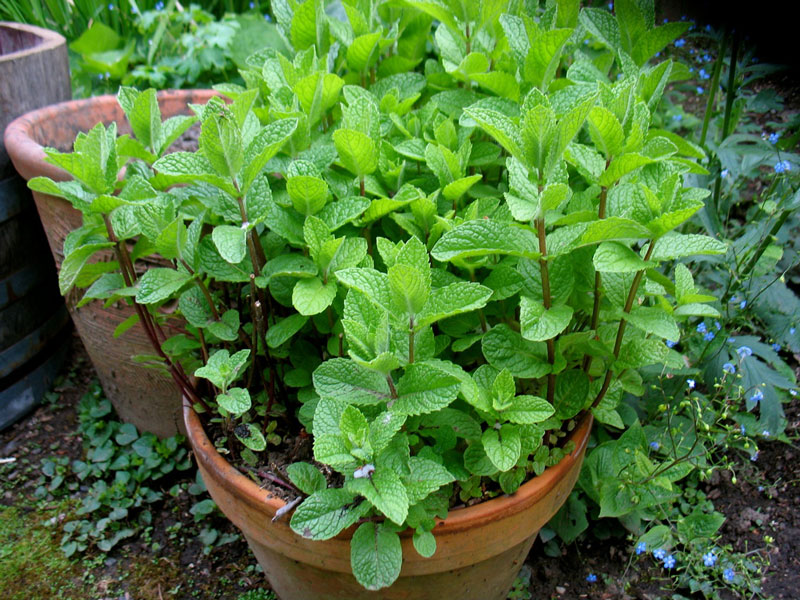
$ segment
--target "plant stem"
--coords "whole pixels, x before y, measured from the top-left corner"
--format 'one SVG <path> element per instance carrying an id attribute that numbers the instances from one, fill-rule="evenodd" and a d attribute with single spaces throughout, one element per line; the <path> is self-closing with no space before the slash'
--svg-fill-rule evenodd
<path id="1" fill-rule="evenodd" d="M 712 74 L 708 99 L 702 127 L 699 145 L 704 148 L 717 93 L 728 40 L 730 36 L 730 30 L 726 29 L 721 40 L 718 53 Z"/>
<path id="2" fill-rule="evenodd" d="M 602 281 L 600 273 L 596 270 L 594 286 L 593 308 L 590 325 L 590 329 L 595 332 L 595 337 L 599 317 L 600 301 L 600 289 Z M 599 199 L 598 216 L 601 220 L 605 218 L 607 199 L 607 194 L 608 188 L 603 187 Z M 583 371 L 588 373 L 591 363 L 591 356 L 587 353 L 584 357 L 582 367 Z M 610 158 L 605 164 L 607 169 L 610 162 Z"/>
<path id="3" fill-rule="evenodd" d="M 543 302 L 545 309 L 549 310 L 552 304 L 548 266 L 546 258 L 547 254 L 544 215 L 535 221 L 538 236 L 539 250 L 541 254 L 540 264 L 542 284 Z M 549 372 L 547 378 L 547 401 L 552 404 L 554 399 L 555 385 L 555 373 Z M 546 341 L 548 359 L 549 365 L 553 366 L 555 362 L 555 341 L 553 337 Z"/>
<path id="4" fill-rule="evenodd" d="M 637 294 L 639 286 L 646 270 L 644 268 L 636 273 L 630 288 L 623 311 L 625 314 L 629 314 L 631 310 Z M 598 406 L 605 396 L 611 383 L 612 372 L 611 365 L 609 365 L 600 391 L 592 404 L 591 408 Z M 619 355 L 627 321 L 621 317 L 618 329 L 613 350 L 613 354 L 615 361 Z M 651 240 L 644 258 L 645 262 L 649 260 L 655 245 L 655 240 Z"/>
<path id="5" fill-rule="evenodd" d="M 408 352 L 409 364 L 414 364 L 414 343 L 415 339 L 414 326 L 414 322 L 413 317 L 410 317 L 409 320 L 408 345 Z"/>
<path id="6" fill-rule="evenodd" d="M 215 320 L 219 321 L 220 317 L 210 292 L 204 282 L 198 276 L 195 281 L 205 298 Z M 190 274 L 195 275 L 194 271 L 186 261 L 181 258 L 180 261 Z"/>

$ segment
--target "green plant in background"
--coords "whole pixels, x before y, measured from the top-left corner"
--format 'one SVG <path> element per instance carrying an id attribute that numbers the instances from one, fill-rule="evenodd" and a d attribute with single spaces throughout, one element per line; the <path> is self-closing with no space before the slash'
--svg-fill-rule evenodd
<path id="1" fill-rule="evenodd" d="M 101 552 L 108 552 L 122 540 L 142 532 L 152 521 L 152 513 L 148 506 L 162 499 L 162 493 L 156 487 L 159 483 L 178 472 L 189 470 L 191 462 L 179 436 L 159 441 L 152 433 L 139 434 L 132 425 L 106 419 L 112 411 L 111 403 L 103 397 L 99 386 L 96 382 L 78 404 L 79 433 L 85 438 L 86 460 L 73 461 L 70 465 L 67 458 L 45 459 L 41 466 L 42 474 L 41 483 L 34 493 L 39 498 L 76 492 L 82 485 L 88 487 L 74 513 L 75 519 L 67 520 L 63 525 L 62 549 L 67 557 L 95 545 Z"/>
<path id="2" fill-rule="evenodd" d="M 49 160 L 74 174 L 74 182 L 32 179 L 31 188 L 69 199 L 85 218 L 65 243 L 60 289 L 87 288 L 83 300 L 130 301 L 151 340 L 161 361 L 217 433 L 215 443 L 230 459 L 257 466 L 262 451 L 302 424 L 314 437 L 314 458 L 343 475 L 344 485 L 330 489 L 323 473 L 309 463 L 295 463 L 287 473 L 304 498 L 291 518 L 292 529 L 306 538 L 327 539 L 355 523 L 351 560 L 355 577 L 370 590 L 392 585 L 402 561 L 398 531 L 412 527 L 416 551 L 427 557 L 436 551 L 434 519 L 445 516 L 455 495 L 463 502 L 512 492 L 573 449 L 566 437 L 589 411 L 600 424 L 579 483 L 587 499 L 575 494 L 550 526 L 568 541 L 587 527 L 586 512 L 619 519 L 637 536 L 672 509 L 682 493 L 677 483 L 708 468 L 707 453 L 724 438 L 746 445 L 729 405 L 735 379 L 718 368 L 719 394 L 681 396 L 688 376 L 699 373 L 674 347 L 683 329 L 719 319 L 727 307 L 696 282 L 689 267 L 695 255 L 726 256 L 727 244 L 703 233 L 699 213 L 710 193 L 700 178 L 708 176 L 703 149 L 664 126 L 658 104 L 669 82 L 688 76 L 688 69 L 670 60 L 650 65 L 649 60 L 689 27 L 684 23 L 656 26 L 650 1 L 617 1 L 615 15 L 568 0 L 533 6 L 459 2 L 345 3 L 341 19 L 326 14 L 320 1 L 273 4 L 279 33 L 292 56 L 267 47 L 248 57 L 240 72 L 244 85 L 228 81 L 216 87 L 228 98 L 192 108 L 202 126 L 197 152 L 166 153 L 169 144 L 196 119 L 179 117 L 162 123 L 154 92 L 121 88 L 118 96 L 132 126 L 132 138 L 100 125 L 77 138 L 73 154 L 48 150 Z M 164 341 L 167 318 L 157 308 L 176 302 L 183 332 Z M 140 259 L 154 253 L 166 261 L 139 274 Z M 737 250 L 755 256 L 761 246 L 749 239 Z M 95 253 L 110 250 L 114 259 L 89 263 Z"/>

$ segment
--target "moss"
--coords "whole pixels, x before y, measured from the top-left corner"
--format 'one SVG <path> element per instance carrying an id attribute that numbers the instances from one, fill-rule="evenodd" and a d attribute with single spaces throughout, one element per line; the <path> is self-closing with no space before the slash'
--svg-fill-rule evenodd
<path id="1" fill-rule="evenodd" d="M 48 508 L 29 511 L 14 507 L 0 510 L 0 598 L 7 600 L 43 600 L 84 598 L 80 565 L 66 558 L 60 548 L 60 541 L 57 528 L 45 525 L 49 519 L 57 518 L 60 513 L 69 512 L 69 507 L 65 504 Z"/>

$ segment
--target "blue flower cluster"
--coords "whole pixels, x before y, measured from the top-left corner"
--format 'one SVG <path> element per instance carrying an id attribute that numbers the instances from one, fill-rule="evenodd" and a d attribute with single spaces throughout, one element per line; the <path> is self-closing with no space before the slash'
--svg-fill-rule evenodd
<path id="1" fill-rule="evenodd" d="M 787 172 L 791 170 L 791 163 L 787 160 L 782 160 L 775 164 L 774 169 L 775 173 L 781 174 Z"/>

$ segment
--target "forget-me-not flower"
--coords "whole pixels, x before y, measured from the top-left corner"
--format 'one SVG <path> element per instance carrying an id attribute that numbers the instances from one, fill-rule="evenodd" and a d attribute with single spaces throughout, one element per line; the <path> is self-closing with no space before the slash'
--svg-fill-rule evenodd
<path id="1" fill-rule="evenodd" d="M 660 446 L 660 445 L 657 441 L 653 441 L 649 443 L 650 448 L 654 450 L 658 450 Z"/>
<path id="2" fill-rule="evenodd" d="M 740 424 L 740 431 L 741 435 L 746 435 L 746 429 L 744 424 Z"/>
<path id="3" fill-rule="evenodd" d="M 753 353 L 751 348 L 747 346 L 741 346 L 736 350 L 741 359 L 752 355 Z"/>
<path id="4" fill-rule="evenodd" d="M 702 86 L 698 86 L 696 89 L 697 94 L 702 94 L 704 93 L 704 89 Z"/>
<path id="5" fill-rule="evenodd" d="M 653 551 L 653 556 L 657 559 L 662 559 L 666 557 L 666 551 L 662 548 L 658 548 Z"/>
<path id="6" fill-rule="evenodd" d="M 761 399 L 762 401 L 764 397 L 763 393 L 760 388 L 756 388 L 756 389 L 750 399 L 755 402 L 758 403 Z"/>
<path id="7" fill-rule="evenodd" d="M 727 362 L 723 364 L 722 370 L 727 373 L 731 374 L 735 374 L 736 370 L 736 368 L 731 362 Z"/>
<path id="8" fill-rule="evenodd" d="M 720 172 L 720 176 L 723 178 L 727 178 L 729 174 L 729 170 L 727 168 L 725 169 L 724 169 Z"/>
<path id="9" fill-rule="evenodd" d="M 767 438 L 771 435 L 769 431 L 770 430 L 763 430 L 762 432 L 762 436 Z"/>
<path id="10" fill-rule="evenodd" d="M 598 578 L 597 577 L 595 574 L 591 573 L 590 574 L 586 576 L 586 581 L 590 583 L 592 583 L 596 582 Z"/>
<path id="11" fill-rule="evenodd" d="M 669 555 L 664 558 L 663 565 L 665 569 L 671 569 L 675 566 L 676 562 L 675 558 L 671 555 Z"/>
<path id="12" fill-rule="evenodd" d="M 636 555 L 640 555 L 646 551 L 647 546 L 646 542 L 643 541 L 638 543 L 635 549 Z"/>
<path id="13" fill-rule="evenodd" d="M 706 322 L 702 322 L 697 325 L 696 330 L 696 331 L 700 333 L 704 333 L 707 331 L 707 327 L 705 323 Z"/>
<path id="14" fill-rule="evenodd" d="M 733 581 L 735 577 L 735 573 L 733 569 L 731 568 L 726 568 L 723 572 L 723 577 L 726 581 L 731 582 Z"/>
<path id="15" fill-rule="evenodd" d="M 740 309 L 744 310 L 747 305 L 747 300 L 742 300 L 739 305 Z"/>
<path id="16" fill-rule="evenodd" d="M 692 379 L 687 379 L 687 384 L 689 388 L 690 389 L 694 389 L 696 386 L 696 381 Z"/>
<path id="17" fill-rule="evenodd" d="M 684 46 L 686 42 L 685 39 L 681 38 L 674 42 L 675 47 L 679 48 Z"/>
<path id="18" fill-rule="evenodd" d="M 714 321 L 714 325 L 715 327 L 718 331 L 721 330 L 721 325 L 719 321 Z"/>
<path id="19" fill-rule="evenodd" d="M 683 116 L 682 114 L 676 114 L 672 116 L 672 120 L 678 122 L 679 122 L 682 120 Z"/>
<path id="20" fill-rule="evenodd" d="M 784 173 L 791 170 L 791 163 L 787 160 L 782 160 L 775 164 L 774 169 L 775 173 Z"/>
<path id="21" fill-rule="evenodd" d="M 710 551 L 702 556 L 704 565 L 708 567 L 712 567 L 716 564 L 717 560 L 717 556 L 712 552 L 714 551 Z"/>
<path id="22" fill-rule="evenodd" d="M 705 341 L 711 341 L 715 338 L 715 334 L 711 331 L 709 331 L 705 333 L 703 337 Z"/>
<path id="23" fill-rule="evenodd" d="M 780 352 L 781 348 L 780 344 L 776 343 L 773 343 L 771 346 L 774 351 L 776 352 Z"/>
<path id="24" fill-rule="evenodd" d="M 791 327 L 789 330 L 789 334 L 792 335 L 794 335 L 796 331 L 796 329 L 795 327 Z"/>
<path id="25" fill-rule="evenodd" d="M 769 142 L 774 145 L 775 143 L 776 145 L 779 140 L 780 136 L 780 134 L 776 132 L 775 133 L 771 133 L 768 138 Z"/>
<path id="26" fill-rule="evenodd" d="M 758 458 L 759 454 L 759 453 L 757 450 L 751 457 L 750 459 L 752 462 L 756 462 Z"/>
<path id="27" fill-rule="evenodd" d="M 665 340 L 665 343 L 668 348 L 672 348 L 677 345 L 677 342 L 672 340 Z"/>

